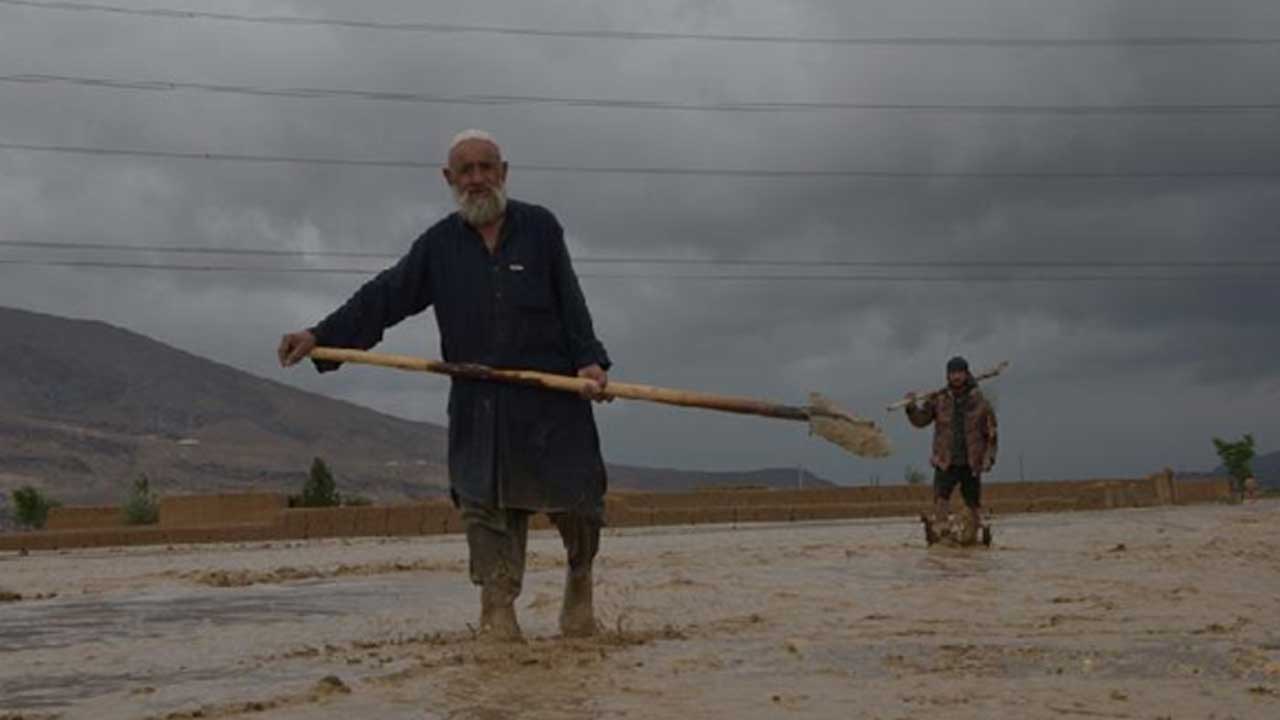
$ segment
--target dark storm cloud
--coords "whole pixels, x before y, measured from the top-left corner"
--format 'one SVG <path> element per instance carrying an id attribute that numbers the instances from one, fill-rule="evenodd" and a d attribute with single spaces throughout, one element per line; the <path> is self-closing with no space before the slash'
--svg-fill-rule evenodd
<path id="1" fill-rule="evenodd" d="M 1252 429 L 1264 444 L 1280 430 L 1274 406 L 1280 336 L 1271 317 L 1280 298 L 1274 269 L 1198 269 L 1221 279 L 990 283 L 843 281 L 719 281 L 588 276 L 679 273 L 956 275 L 951 269 L 741 269 L 581 264 L 578 268 L 619 377 L 801 402 L 812 389 L 873 417 L 902 390 L 936 383 L 946 356 L 963 351 L 980 366 L 1011 358 L 1015 369 L 996 386 L 1006 433 L 1003 477 L 1015 477 L 1017 455 L 1033 457 L 1032 475 L 1087 475 L 1213 465 L 1207 436 Z M 0 62 L 5 71 L 292 87 L 653 99 L 692 102 L 815 100 L 926 103 L 1152 104 L 1265 102 L 1280 60 L 1278 48 L 1121 48 L 846 47 L 539 39 L 184 22 L 0 7 Z M 512 163 L 762 169 L 851 169 L 955 172 L 1280 171 L 1280 113 L 1046 116 L 830 111 L 742 114 L 513 106 L 488 108 L 0 85 L 0 139 L 15 142 L 425 161 L 438 161 L 452 131 L 476 125 L 497 133 Z M 1076 261 L 1277 260 L 1280 182 L 1266 179 L 1046 180 L 660 177 L 514 172 L 510 192 L 559 213 L 576 256 L 867 260 Z M 0 235 L 12 239 L 397 252 L 451 206 L 437 172 L 0 153 Z M 826 36 L 1082 37 L 1176 35 L 1280 35 L 1280 8 L 1262 0 L 1214 4 L 1186 2 L 817 2 L 761 3 L 722 1 L 634 5 L 378 2 L 358 8 L 367 17 L 502 25 Z M 442 420 L 443 381 L 369 370 L 324 378 L 271 366 L 278 333 L 315 322 L 361 283 L 358 276 L 155 273 L 0 267 L 0 303 L 115 322 L 254 372 L 413 417 Z M 617 461 L 709 467 L 805 464 L 842 481 L 901 478 L 902 464 L 922 462 L 925 438 L 896 417 L 885 420 L 902 452 L 886 464 L 852 461 L 806 437 L 801 427 L 617 403 L 600 411 L 607 452 Z M 426 315 L 391 331 L 385 349 L 435 355 L 434 325 Z M 354 16 L 350 3 L 242 3 L 231 12 Z M 1042 270 L 977 267 L 972 275 L 1157 275 L 1193 272 L 1147 268 Z M 340 261 L 311 257 L 289 261 L 213 258 L 222 262 L 332 266 Z M 1146 408 L 1155 402 L 1161 411 L 1099 415 L 1099 407 Z M 49 258 L 52 252 L 4 248 L 3 257 Z M 85 251 L 56 257 L 117 258 Z M 374 272 L 380 261 L 347 262 Z"/>

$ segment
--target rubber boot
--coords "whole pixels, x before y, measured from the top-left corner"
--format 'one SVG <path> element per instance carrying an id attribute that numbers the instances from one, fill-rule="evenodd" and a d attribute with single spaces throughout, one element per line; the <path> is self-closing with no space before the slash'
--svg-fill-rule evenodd
<path id="1" fill-rule="evenodd" d="M 931 546 L 939 541 L 939 537 L 933 527 L 933 522 L 932 517 L 929 513 L 921 512 L 920 517 L 925 533 L 926 545 Z"/>
<path id="2" fill-rule="evenodd" d="M 593 606 L 593 580 L 591 570 L 587 568 L 586 572 L 569 570 L 567 573 L 561 613 L 559 619 L 561 634 L 567 638 L 578 638 L 593 636 L 597 630 Z"/>
<path id="3" fill-rule="evenodd" d="M 523 638 L 514 607 L 515 595 L 511 590 L 508 583 L 501 580 L 496 580 L 485 584 L 481 590 L 481 614 L 479 624 L 479 636 L 484 639 L 502 642 L 519 642 Z"/>
<path id="4" fill-rule="evenodd" d="M 962 518 L 960 531 L 958 534 L 958 541 L 961 546 L 969 546 L 976 545 L 978 541 L 978 536 L 980 529 L 980 518 L 976 509 L 967 507 L 961 517 Z"/>
<path id="5" fill-rule="evenodd" d="M 948 538 L 952 536 L 952 524 L 950 510 L 950 505 L 948 499 L 938 498 L 935 502 L 935 509 L 933 521 L 933 527 L 935 535 L 938 539 Z"/>

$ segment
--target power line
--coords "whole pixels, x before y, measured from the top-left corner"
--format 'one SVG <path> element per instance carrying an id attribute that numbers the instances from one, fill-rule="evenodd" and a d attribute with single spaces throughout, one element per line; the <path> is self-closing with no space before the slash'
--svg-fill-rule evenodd
<path id="1" fill-rule="evenodd" d="M 439 170 L 442 164 L 429 162 L 398 160 L 284 156 L 220 153 L 129 149 L 63 145 L 46 145 L 0 142 L 0 149 L 13 151 L 38 152 L 113 157 L 140 157 L 160 159 L 209 160 L 227 162 L 242 162 L 264 164 L 297 164 Z"/>
<path id="2" fill-rule="evenodd" d="M 551 29 L 477 24 L 367 20 L 279 15 L 256 15 L 168 8 L 137 8 L 104 4 L 31 0 L 0 0 L 0 5 L 37 9 L 133 16 L 186 21 L 216 21 L 281 26 L 339 28 L 410 33 L 457 34 L 480 34 L 558 39 L 625 41 L 682 41 L 751 44 L 829 46 L 1045 48 L 1063 48 L 1265 46 L 1280 46 L 1280 37 L 1259 36 L 1156 36 L 1088 37 L 1003 37 L 909 36 L 823 37 L 773 34 L 699 33 L 590 29 Z"/>
<path id="3" fill-rule="evenodd" d="M 203 265 L 163 263 L 145 263 L 79 260 L 0 259 L 0 265 L 24 267 L 64 268 L 77 269 L 128 269 L 195 272 L 204 273 L 233 273 L 300 274 L 353 274 L 366 276 L 376 274 L 377 270 L 353 268 L 324 268 L 217 265 L 207 264 Z"/>
<path id="4" fill-rule="evenodd" d="M 0 76 L 0 82 L 19 85 L 67 85 L 100 89 L 166 93 L 183 91 L 296 99 L 338 99 L 362 101 L 478 106 L 538 105 L 559 107 L 659 111 L 761 113 L 832 111 L 899 112 L 945 114 L 1040 115 L 1080 116 L 1101 115 L 1197 115 L 1280 112 L 1280 102 L 1139 104 L 1013 104 L 991 103 L 961 104 L 816 101 L 760 101 L 686 102 L 660 100 L 595 98 L 536 95 L 473 94 L 464 95 L 335 88 L 289 87 L 272 88 L 259 86 L 146 79 L 116 79 L 57 74 L 25 73 Z"/>
<path id="5" fill-rule="evenodd" d="M 619 280 L 630 279 L 684 280 L 691 281 L 748 281 L 752 282 L 789 281 L 822 282 L 979 283 L 1068 283 L 1132 281 L 1182 282 L 1193 281 L 1236 282 L 1259 279 L 1273 284 L 1276 278 L 1270 274 L 1234 275 L 1168 275 L 1110 274 L 1076 275 L 932 275 L 834 274 L 818 275 L 790 274 L 734 274 L 606 273 L 585 272 L 578 275 L 583 278 Z M 82 269 L 113 269 L 192 272 L 205 273 L 372 275 L 376 270 L 349 268 L 265 267 L 97 261 L 15 259 L 0 259 L 0 266 Z"/>
<path id="6" fill-rule="evenodd" d="M 1148 170 L 1085 171 L 914 171 L 838 169 L 789 170 L 639 166 L 588 166 L 512 163 L 511 168 L 523 172 L 598 175 L 623 175 L 721 177 L 772 179 L 954 180 L 1024 181 L 1029 180 L 1268 180 L 1280 178 L 1280 170 L 1231 170 L 1209 171 Z M 335 166 L 439 170 L 441 164 L 418 161 L 184 151 L 175 151 L 0 142 L 0 150 L 53 153 L 109 157 L 141 157 L 159 159 L 197 160 L 242 163 Z"/>
<path id="7" fill-rule="evenodd" d="M 276 257 L 317 257 L 340 258 L 394 259 L 402 257 L 403 253 L 388 253 L 361 251 L 328 251 L 282 250 L 247 248 L 127 244 L 83 242 L 27 241 L 0 240 L 0 246 L 25 248 L 67 250 L 89 250 L 115 252 L 150 252 L 171 254 L 238 255 Z"/>
<path id="8" fill-rule="evenodd" d="M 886 260 L 726 258 L 722 259 L 706 258 L 607 256 L 576 256 L 572 262 L 579 264 L 606 264 L 675 266 L 766 267 L 942 269 L 1245 269 L 1280 268 L 1280 260 L 1181 260 L 1159 261 L 1133 260 L 921 260 Z M 113 252 L 145 252 L 165 254 L 190 254 L 298 258 L 307 257 L 393 260 L 402 257 L 404 253 L 360 251 L 306 250 L 286 250 L 213 246 L 194 246 L 10 240 L 0 240 L 0 247 L 58 250 L 83 250 Z"/>

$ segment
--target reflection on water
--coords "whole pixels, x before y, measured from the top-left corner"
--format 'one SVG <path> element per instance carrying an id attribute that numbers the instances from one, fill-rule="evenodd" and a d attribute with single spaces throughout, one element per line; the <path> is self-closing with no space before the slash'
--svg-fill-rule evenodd
<path id="1" fill-rule="evenodd" d="M 345 615 L 358 608 L 361 612 L 372 612 L 459 593 L 457 578 L 436 576 L 353 582 L 316 581 L 285 585 L 261 585 L 238 589 L 196 589 L 159 593 L 70 599 L 66 598 L 11 605 L 0 610 L 0 651 L 63 647 L 91 641 L 120 641 L 132 639 L 192 636 L 230 625 L 279 623 Z"/>

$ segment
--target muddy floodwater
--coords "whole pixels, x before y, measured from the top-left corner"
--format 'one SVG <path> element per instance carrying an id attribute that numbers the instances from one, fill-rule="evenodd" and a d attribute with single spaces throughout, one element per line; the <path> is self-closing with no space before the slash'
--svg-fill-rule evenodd
<path id="1" fill-rule="evenodd" d="M 926 548 L 918 522 L 903 520 L 607 531 L 597 573 L 597 609 L 604 631 L 596 639 L 565 641 L 555 635 L 563 568 L 557 537 L 535 532 L 524 593 L 517 604 L 529 642 L 498 646 L 472 639 L 477 593 L 466 581 L 466 546 L 459 537 L 442 537 L 0 554 L 0 596 L 21 597 L 0 603 L 0 718 L 449 718 L 1035 718 L 1280 718 L 1280 502 L 995 518 L 995 544 L 989 549 Z"/>

